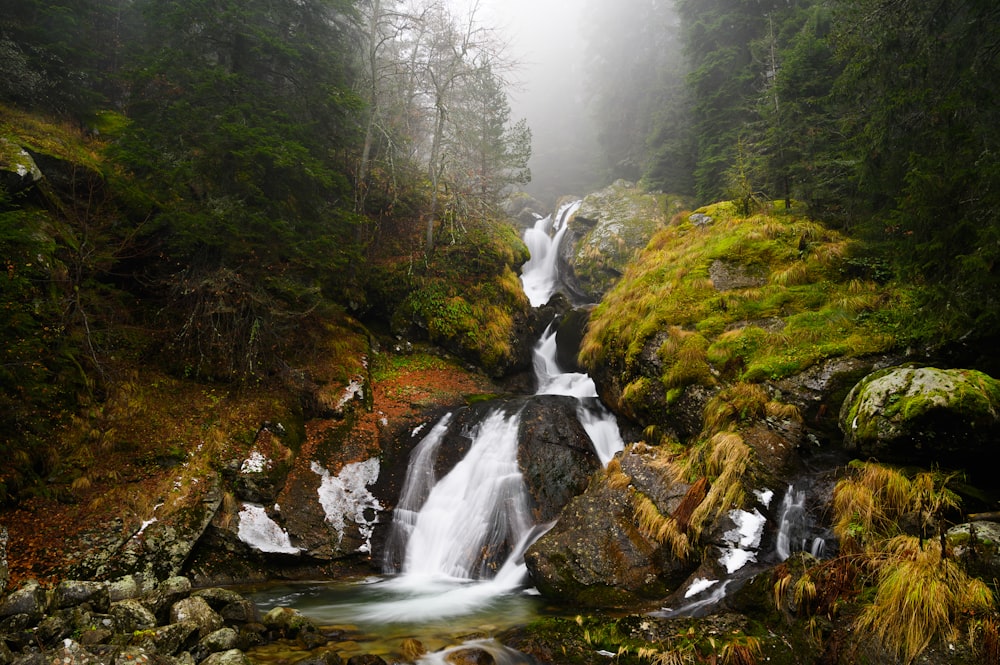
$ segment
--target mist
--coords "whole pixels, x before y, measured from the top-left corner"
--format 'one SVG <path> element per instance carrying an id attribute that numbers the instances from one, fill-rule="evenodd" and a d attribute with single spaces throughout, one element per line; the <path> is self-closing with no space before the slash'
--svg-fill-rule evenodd
<path id="1" fill-rule="evenodd" d="M 524 190 L 550 207 L 562 195 L 581 195 L 602 184 L 595 129 L 588 103 L 585 75 L 585 42 L 583 36 L 583 7 L 589 4 L 580 0 L 478 0 L 450 0 L 457 14 L 467 16 L 471 7 L 476 6 L 475 22 L 495 29 L 502 40 L 507 43 L 506 57 L 518 65 L 510 74 L 511 118 L 525 118 L 532 131 L 531 181 Z"/>

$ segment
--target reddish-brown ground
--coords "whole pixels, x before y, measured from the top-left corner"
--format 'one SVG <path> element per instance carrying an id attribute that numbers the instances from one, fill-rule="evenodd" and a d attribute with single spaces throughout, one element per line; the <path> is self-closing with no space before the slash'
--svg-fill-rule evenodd
<path id="1" fill-rule="evenodd" d="M 23 500 L 17 505 L 0 513 L 0 524 L 9 530 L 8 557 L 11 589 L 30 577 L 49 585 L 62 577 L 74 553 L 86 549 L 82 537 L 97 525 L 128 529 L 149 516 L 144 515 L 178 475 L 177 467 L 166 470 L 139 464 L 127 454 L 110 454 L 94 461 L 87 475 L 95 479 L 88 487 L 52 488 L 63 498 L 36 497 Z M 438 403 L 460 403 L 465 395 L 495 392 L 497 387 L 484 376 L 468 372 L 452 362 L 437 361 L 402 363 L 401 368 L 383 375 L 375 385 L 373 410 L 362 415 L 351 438 L 363 442 L 377 442 L 380 422 L 399 423 L 415 416 L 422 407 Z M 242 412 L 229 423 L 237 432 L 256 411 L 245 408 L 232 397 L 221 399 L 208 395 L 212 409 Z M 307 437 L 299 457 L 305 459 L 323 437 L 326 430 L 336 425 L 335 421 L 314 420 L 305 424 Z M 239 455 L 244 452 L 227 447 L 224 451 L 212 450 L 217 460 L 222 453 Z M 190 440 L 187 451 L 200 450 L 201 441 Z M 179 435 L 190 435 L 191 429 L 178 428 Z M 200 417 L 209 419 L 203 402 Z M 123 526 L 115 526 L 116 517 L 124 520 Z M 166 424 L 159 422 L 158 430 Z"/>

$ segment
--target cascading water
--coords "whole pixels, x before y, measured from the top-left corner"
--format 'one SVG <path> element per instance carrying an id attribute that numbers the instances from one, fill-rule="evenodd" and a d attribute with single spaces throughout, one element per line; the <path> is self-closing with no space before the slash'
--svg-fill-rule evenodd
<path id="1" fill-rule="evenodd" d="M 386 631 L 390 626 L 445 625 L 455 629 L 459 621 L 475 621 L 477 616 L 502 616 L 505 624 L 525 623 L 531 619 L 530 598 L 520 593 L 527 578 L 523 552 L 553 524 L 534 524 L 524 480 L 518 465 L 518 434 L 521 415 L 500 407 L 493 409 L 468 433 L 471 440 L 467 454 L 445 475 L 438 479 L 434 468 L 448 429 L 454 425 L 452 413 L 441 419 L 414 448 L 383 553 L 385 576 L 347 587 L 339 585 L 329 591 L 305 590 L 278 597 L 278 601 L 298 606 L 306 613 L 328 623 L 365 623 Z M 595 384 L 587 374 L 562 371 L 556 360 L 555 326 L 550 326 L 535 347 L 534 364 L 538 395 L 564 395 L 578 399 L 577 415 L 603 465 L 624 447 L 615 418 L 598 399 Z M 522 282 L 533 307 L 544 305 L 558 287 L 557 262 L 559 245 L 572 214 L 581 206 L 579 201 L 561 207 L 555 216 L 542 219 L 524 235 L 532 257 L 523 267 Z M 494 657 L 503 656 L 501 647 Z"/>
<path id="2" fill-rule="evenodd" d="M 801 551 L 808 552 L 817 557 L 823 556 L 826 543 L 825 538 L 815 534 L 815 529 L 806 507 L 807 493 L 805 489 L 796 489 L 793 485 L 789 485 L 779 511 L 778 526 L 775 547 L 775 552 L 780 561 L 784 561 L 794 552 Z"/>
<path id="3" fill-rule="evenodd" d="M 524 241 L 530 251 L 530 259 L 522 266 L 522 282 L 524 291 L 533 307 L 540 307 L 546 304 L 556 290 L 558 283 L 558 271 L 557 262 L 559 245 L 568 227 L 569 218 L 582 206 L 582 199 L 561 206 L 554 217 L 552 215 L 539 219 L 533 227 L 526 230 L 524 234 Z M 555 230 L 555 236 L 549 235 Z"/>

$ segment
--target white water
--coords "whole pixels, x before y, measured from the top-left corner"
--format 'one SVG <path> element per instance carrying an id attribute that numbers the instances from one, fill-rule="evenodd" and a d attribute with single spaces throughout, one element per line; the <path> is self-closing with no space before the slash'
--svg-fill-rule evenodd
<path id="1" fill-rule="evenodd" d="M 782 561 L 786 560 L 793 552 L 800 551 L 810 552 L 813 556 L 818 557 L 822 556 L 825 548 L 825 540 L 821 537 L 810 537 L 809 528 L 809 518 L 806 508 L 806 491 L 802 489 L 797 490 L 790 484 L 780 507 L 778 522 L 778 529 L 775 548 L 778 558 Z"/>
<path id="2" fill-rule="evenodd" d="M 507 542 L 517 542 L 533 526 L 528 505 L 528 495 L 517 462 L 517 437 L 520 420 L 518 415 L 506 417 L 501 411 L 493 411 L 482 421 L 466 456 L 432 488 L 418 515 L 408 542 L 402 572 L 404 577 L 419 585 L 426 581 L 479 579 L 487 576 L 486 560 L 495 559 Z"/>
<path id="3" fill-rule="evenodd" d="M 554 221 L 552 215 L 538 220 L 534 227 L 526 230 L 523 239 L 530 252 L 530 259 L 522 267 L 522 282 L 524 291 L 533 307 L 540 307 L 546 304 L 555 291 L 558 283 L 558 273 L 557 264 L 559 244 L 568 227 L 568 219 L 581 207 L 582 201 L 563 204 L 557 212 Z M 549 235 L 555 230 L 555 236 Z"/>

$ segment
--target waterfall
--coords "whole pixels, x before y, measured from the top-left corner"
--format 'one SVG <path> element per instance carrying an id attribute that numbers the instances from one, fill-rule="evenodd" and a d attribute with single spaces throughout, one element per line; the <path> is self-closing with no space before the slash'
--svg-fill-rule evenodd
<path id="1" fill-rule="evenodd" d="M 522 266 L 522 282 L 524 291 L 533 307 L 540 307 L 546 304 L 555 291 L 558 283 L 558 271 L 557 262 L 559 245 L 568 227 L 568 219 L 581 207 L 582 201 L 578 200 L 561 206 L 554 217 L 550 215 L 537 221 L 534 227 L 526 230 L 523 239 L 530 252 L 530 259 Z M 554 237 L 549 234 L 554 230 Z"/>
<path id="2" fill-rule="evenodd" d="M 434 485 L 418 514 L 407 547 L 402 571 L 404 576 L 426 580 L 441 579 L 464 580 L 485 578 L 506 558 L 508 543 L 517 543 L 533 526 L 528 505 L 528 495 L 517 462 L 517 448 L 520 419 L 518 415 L 508 416 L 495 409 L 480 423 L 469 451 L 451 472 Z"/>
<path id="3" fill-rule="evenodd" d="M 366 619 L 380 621 L 408 621 L 418 616 L 443 618 L 467 613 L 523 586 L 527 572 L 523 557 L 525 550 L 553 524 L 536 525 L 532 519 L 528 492 L 517 461 L 520 413 L 508 414 L 499 408 L 491 410 L 470 433 L 471 445 L 464 458 L 443 477 L 437 479 L 434 469 L 438 451 L 451 422 L 451 413 L 442 418 L 414 448 L 384 552 L 384 571 L 397 575 L 385 584 L 403 596 L 367 607 L 360 613 Z M 562 371 L 556 360 L 556 327 L 551 324 L 535 346 L 533 359 L 538 395 L 563 395 L 578 398 L 577 415 L 603 465 L 624 447 L 614 415 L 598 400 L 596 386 L 587 374 Z M 556 289 L 558 248 L 571 216 L 580 206 L 580 200 L 561 207 L 555 217 L 544 218 L 524 235 L 532 257 L 524 266 L 522 277 L 525 290 L 534 307 L 544 305 Z"/>
<path id="4" fill-rule="evenodd" d="M 806 509 L 806 489 L 795 489 L 794 485 L 789 485 L 780 507 L 778 521 L 778 530 L 776 540 L 775 551 L 780 561 L 785 561 L 793 552 L 800 551 L 810 552 L 815 557 L 823 556 L 825 547 L 825 539 L 820 536 L 812 536 L 812 521 Z"/>

